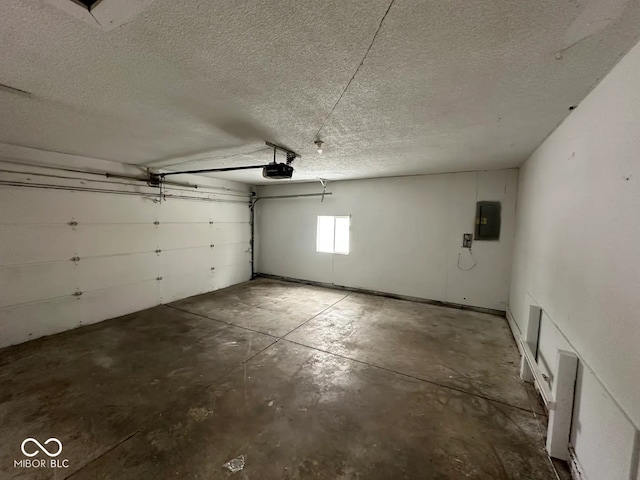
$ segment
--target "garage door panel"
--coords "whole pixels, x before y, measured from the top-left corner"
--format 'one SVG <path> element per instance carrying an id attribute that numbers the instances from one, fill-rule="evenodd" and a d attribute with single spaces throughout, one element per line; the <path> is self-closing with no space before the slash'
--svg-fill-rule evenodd
<path id="1" fill-rule="evenodd" d="M 105 225 L 80 225 L 76 227 L 77 243 L 77 253 L 81 258 L 97 256 L 127 254 L 131 253 L 154 252 L 158 247 L 158 233 L 157 226 L 150 224 L 109 224 Z"/>
<path id="2" fill-rule="evenodd" d="M 0 267 L 0 307 L 38 301 L 71 294 L 75 292 L 78 284 L 77 277 L 77 266 L 70 261 L 13 265 Z"/>
<path id="3" fill-rule="evenodd" d="M 207 223 L 205 224 L 192 223 L 190 224 L 161 224 L 159 227 L 159 237 L 160 247 L 163 251 L 173 249 L 183 248 L 202 247 L 210 245 L 213 241 L 213 237 L 212 233 L 213 227 Z"/>
<path id="4" fill-rule="evenodd" d="M 84 318 L 84 312 L 79 301 L 79 297 L 71 296 L 66 296 L 43 301 L 2 308 L 0 308 L 0 348 L 6 346 L 23 342 L 80 326 Z"/>
<path id="5" fill-rule="evenodd" d="M 76 199 L 72 192 L 53 190 L 21 189 L 4 188 L 0 190 L 0 205 L 10 205 L 12 208 L 0 208 L 0 224 L 64 224 L 71 221 L 71 212 L 66 208 L 60 208 L 65 205 L 72 205 L 72 200 Z"/>
<path id="6" fill-rule="evenodd" d="M 238 244 L 226 244 L 218 245 L 211 250 L 212 265 L 218 267 L 241 263 L 247 263 L 251 261 L 250 245 L 247 243 L 240 243 Z"/>
<path id="7" fill-rule="evenodd" d="M 0 229 L 0 265 L 20 264 L 53 261 L 70 260 L 75 254 L 75 244 L 76 238 L 72 229 L 67 225 L 3 225 Z"/>
<path id="8" fill-rule="evenodd" d="M 229 223 L 227 224 L 214 224 L 212 235 L 213 243 L 217 245 L 219 244 L 240 243 L 249 243 L 251 236 L 250 225 L 242 223 Z"/>
<path id="9" fill-rule="evenodd" d="M 122 285 L 90 291 L 84 292 L 80 299 L 82 311 L 82 318 L 84 323 L 93 323 L 101 321 L 105 319 L 113 318 L 158 305 L 159 280 L 154 279 L 126 285 Z"/>
<path id="10" fill-rule="evenodd" d="M 160 274 L 160 262 L 158 253 L 145 253 L 82 258 L 77 264 L 78 272 L 78 280 L 80 288 L 84 292 L 140 282 L 150 280 L 155 280 Z"/>
<path id="11" fill-rule="evenodd" d="M 70 209 L 74 218 L 80 225 L 95 224 L 120 224 L 137 223 L 153 225 L 156 218 L 158 206 L 151 198 L 132 195 L 99 194 L 83 192 L 73 192 L 75 196 L 73 205 Z"/>
<path id="12" fill-rule="evenodd" d="M 246 265 L 242 264 L 229 265 L 218 268 L 216 268 L 215 273 L 214 289 L 216 290 L 247 281 L 251 279 L 251 266 L 247 263 Z"/>
<path id="13" fill-rule="evenodd" d="M 161 224 L 168 223 L 199 223 L 208 224 L 212 219 L 213 210 L 211 202 L 191 200 L 184 200 L 169 200 L 161 204 L 157 212 L 157 219 Z"/>
<path id="14" fill-rule="evenodd" d="M 163 276 L 189 273 L 198 270 L 208 269 L 215 264 L 211 264 L 211 247 L 205 247 L 163 251 L 159 258 L 161 262 L 161 271 Z"/>
<path id="15" fill-rule="evenodd" d="M 161 303 L 169 303 L 176 300 L 212 291 L 214 288 L 214 273 L 209 269 L 203 269 L 198 271 L 194 271 L 186 274 L 172 275 L 163 278 L 160 287 L 160 299 Z"/>
<path id="16" fill-rule="evenodd" d="M 241 203 L 218 203 L 212 215 L 212 219 L 215 223 L 242 222 L 248 223 L 250 220 L 250 211 L 248 203 L 247 204 Z"/>

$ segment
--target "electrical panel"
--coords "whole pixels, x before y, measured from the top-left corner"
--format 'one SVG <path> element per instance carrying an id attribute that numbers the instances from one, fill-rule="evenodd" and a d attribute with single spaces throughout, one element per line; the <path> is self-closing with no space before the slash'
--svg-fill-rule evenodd
<path id="1" fill-rule="evenodd" d="M 475 224 L 475 240 L 499 240 L 500 233 L 501 213 L 501 202 L 481 201 L 482 202 L 477 202 Z"/>

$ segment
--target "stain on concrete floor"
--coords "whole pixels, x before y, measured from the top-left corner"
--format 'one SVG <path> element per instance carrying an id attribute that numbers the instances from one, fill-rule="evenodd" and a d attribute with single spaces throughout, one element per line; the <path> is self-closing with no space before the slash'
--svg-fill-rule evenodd
<path id="1" fill-rule="evenodd" d="M 399 300 L 263 279 L 5 349 L 0 352 L 0 421 L 3 439 L 0 448 L 0 478 L 33 479 L 145 479 L 182 478 L 294 479 L 303 478 L 350 479 L 556 479 L 556 474 L 543 448 L 546 419 L 533 392 L 517 378 L 518 354 L 504 319 L 495 316 Z M 60 459 L 69 461 L 69 468 L 14 468 L 13 461 L 25 458 L 19 446 L 26 437 L 60 439 L 64 446 Z M 222 468 L 223 463 L 244 454 L 246 466 L 236 474 Z"/>

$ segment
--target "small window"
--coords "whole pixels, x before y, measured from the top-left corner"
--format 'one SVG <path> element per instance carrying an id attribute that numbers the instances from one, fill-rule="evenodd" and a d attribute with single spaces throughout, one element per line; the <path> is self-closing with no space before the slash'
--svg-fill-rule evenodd
<path id="1" fill-rule="evenodd" d="M 345 254 L 349 254 L 350 220 L 350 216 L 317 216 L 317 239 L 316 248 L 317 252 Z"/>

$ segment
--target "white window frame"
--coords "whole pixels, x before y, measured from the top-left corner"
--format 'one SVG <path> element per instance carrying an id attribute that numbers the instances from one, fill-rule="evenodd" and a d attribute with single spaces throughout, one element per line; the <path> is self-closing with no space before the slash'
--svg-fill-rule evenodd
<path id="1" fill-rule="evenodd" d="M 324 253 L 344 255 L 349 255 L 351 247 L 351 228 L 350 215 L 317 215 L 316 226 L 316 253 Z M 325 217 L 333 218 L 334 227 L 333 230 L 333 246 L 331 251 L 325 250 L 320 250 L 318 243 L 319 223 L 321 217 Z M 349 223 L 349 246 L 348 244 L 349 251 L 346 252 L 342 251 L 336 251 L 335 247 L 336 239 L 336 219 L 348 219 Z"/>

